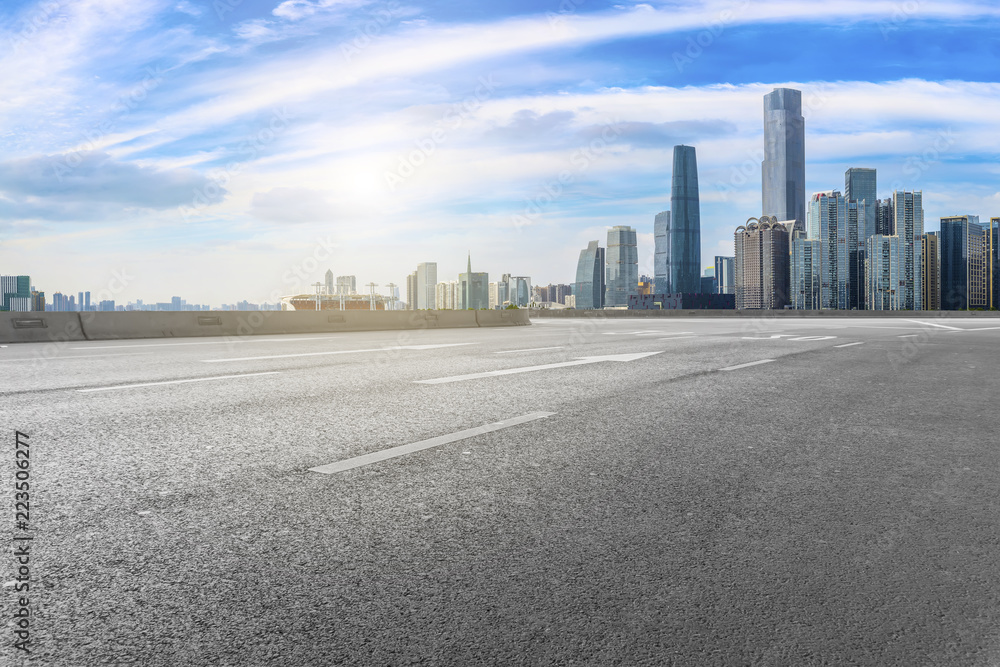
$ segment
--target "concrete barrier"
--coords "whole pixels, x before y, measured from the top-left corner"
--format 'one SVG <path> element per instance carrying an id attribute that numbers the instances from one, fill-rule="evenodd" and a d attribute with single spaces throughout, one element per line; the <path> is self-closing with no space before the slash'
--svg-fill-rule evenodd
<path id="1" fill-rule="evenodd" d="M 0 342 L 43 342 L 61 340 L 108 340 L 185 337 L 270 335 L 343 332 L 517 326 L 529 325 L 528 312 L 524 309 L 505 311 L 251 311 L 131 312 L 41 313 L 0 313 Z"/>
<path id="2" fill-rule="evenodd" d="M 937 318 L 1000 318 L 1000 311 L 866 311 L 828 310 L 715 310 L 705 309 L 689 310 L 623 310 L 529 309 L 530 318 L 588 318 L 599 319 L 692 317 L 761 319 L 766 318 L 900 318 L 908 319 Z"/>
<path id="3" fill-rule="evenodd" d="M 86 340 L 78 313 L 14 312 L 0 312 L 0 343 L 35 342 L 62 342 Z"/>

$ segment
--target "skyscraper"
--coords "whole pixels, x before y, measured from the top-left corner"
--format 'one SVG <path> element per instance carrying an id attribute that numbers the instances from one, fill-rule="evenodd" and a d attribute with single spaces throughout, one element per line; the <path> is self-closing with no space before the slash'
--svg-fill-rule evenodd
<path id="1" fill-rule="evenodd" d="M 671 211 L 665 211 L 657 214 L 654 220 L 654 280 L 653 293 L 658 294 L 673 293 L 669 286 L 669 271 Z"/>
<path id="2" fill-rule="evenodd" d="M 905 282 L 902 278 L 902 269 L 904 264 L 902 238 L 895 235 L 888 236 L 877 234 L 868 239 L 866 243 L 866 301 L 868 310 L 906 310 L 905 299 L 906 295 Z"/>
<path id="3" fill-rule="evenodd" d="M 329 268 L 325 274 L 325 279 L 324 281 L 326 294 L 334 294 L 335 287 L 334 279 L 334 275 Z"/>
<path id="4" fill-rule="evenodd" d="M 903 292 L 902 301 L 902 310 L 922 310 L 921 242 L 924 228 L 924 216 L 922 208 L 922 191 L 894 191 L 893 196 L 894 226 L 895 234 L 900 237 L 900 251 L 902 255 L 900 278 L 903 282 L 901 288 Z"/>
<path id="5" fill-rule="evenodd" d="M 875 233 L 887 236 L 895 235 L 895 219 L 892 199 L 878 200 L 876 206 L 876 226 Z"/>
<path id="6" fill-rule="evenodd" d="M 795 229 L 803 230 L 805 223 L 805 148 L 804 119 L 801 113 L 801 91 L 778 87 L 764 97 L 764 160 L 762 164 L 762 208 L 764 216 L 774 217 L 778 221 L 795 220 Z"/>
<path id="7" fill-rule="evenodd" d="M 845 173 L 845 188 L 844 195 L 846 199 L 865 203 L 865 223 L 859 227 L 859 243 L 863 252 L 866 239 L 878 232 L 877 227 L 878 202 L 877 195 L 877 175 L 875 169 L 867 168 L 850 168 Z"/>
<path id="8" fill-rule="evenodd" d="M 607 246 L 606 306 L 615 306 L 624 307 L 628 305 L 628 297 L 637 293 L 638 287 L 638 262 L 636 230 L 628 226 L 616 226 L 607 232 Z"/>
<path id="9" fill-rule="evenodd" d="M 718 292 L 720 294 L 735 294 L 734 266 L 734 257 L 715 256 L 715 274 Z"/>
<path id="10" fill-rule="evenodd" d="M 941 310 L 965 310 L 973 308 L 989 308 L 992 283 L 989 252 L 990 238 L 989 229 L 979 223 L 979 217 L 974 215 L 944 217 L 940 219 L 941 284 Z"/>
<path id="11" fill-rule="evenodd" d="M 700 209 L 697 165 L 695 147 L 680 145 L 674 147 L 671 199 L 668 272 L 670 293 L 701 293 L 701 264 Z"/>
<path id="12" fill-rule="evenodd" d="M 458 308 L 465 309 L 484 309 L 489 308 L 488 273 L 473 273 L 471 267 L 471 252 L 468 257 L 467 272 L 459 275 L 459 288 L 460 296 Z"/>
<path id="13" fill-rule="evenodd" d="M 925 310 L 941 310 L 940 271 L 940 247 L 938 234 L 934 232 L 928 232 L 922 236 L 922 272 L 923 276 L 922 297 L 922 302 Z"/>
<path id="14" fill-rule="evenodd" d="M 0 277 L 0 311 L 27 312 L 31 310 L 31 293 L 30 276 L 22 276 L 9 275 Z"/>
<path id="15" fill-rule="evenodd" d="M 822 251 L 823 245 L 820 239 L 808 239 L 805 234 L 800 231 L 793 233 L 793 238 L 791 242 L 790 301 L 792 308 L 799 310 L 821 310 L 821 302 L 822 266 L 823 262 Z"/>
<path id="16" fill-rule="evenodd" d="M 352 275 L 346 276 L 338 276 L 336 279 L 336 293 L 340 295 L 346 296 L 358 293 L 357 292 L 356 287 L 356 276 Z"/>
<path id="17" fill-rule="evenodd" d="M 783 309 L 789 302 L 789 234 L 786 227 L 773 218 L 763 216 L 759 219 L 752 218 L 735 230 L 735 253 L 734 264 L 736 309 Z"/>
<path id="18" fill-rule="evenodd" d="M 813 258 L 814 266 L 818 267 L 820 272 L 821 293 L 818 308 L 851 310 L 864 308 L 864 248 L 861 230 L 865 221 L 865 204 L 852 201 L 848 201 L 837 191 L 814 194 L 810 201 L 808 216 L 808 239 L 820 241 L 820 259 Z"/>
<path id="19" fill-rule="evenodd" d="M 407 275 L 406 284 L 406 296 L 407 308 L 410 310 L 417 310 L 417 272 L 415 271 Z"/>
<path id="20" fill-rule="evenodd" d="M 578 263 L 574 293 L 575 297 L 575 307 L 579 309 L 600 309 L 604 307 L 605 287 L 605 249 L 598 246 L 599 242 L 595 240 L 590 242 L 587 247 L 581 251 Z"/>
<path id="21" fill-rule="evenodd" d="M 435 286 L 437 282 L 437 266 L 436 262 L 424 262 L 417 265 L 416 290 L 416 309 L 433 309 L 435 305 Z"/>

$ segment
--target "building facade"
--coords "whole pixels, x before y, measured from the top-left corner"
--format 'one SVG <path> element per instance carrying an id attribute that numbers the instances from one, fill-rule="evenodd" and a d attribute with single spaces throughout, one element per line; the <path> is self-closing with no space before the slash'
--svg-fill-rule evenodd
<path id="1" fill-rule="evenodd" d="M 864 210 L 865 216 L 864 224 L 859 225 L 859 242 L 863 253 L 867 238 L 878 233 L 877 226 L 878 205 L 877 192 L 877 174 L 875 169 L 869 168 L 850 168 L 845 173 L 845 186 L 844 195 L 845 199 L 865 204 Z"/>
<path id="2" fill-rule="evenodd" d="M 903 277 L 904 257 L 902 239 L 897 235 L 886 236 L 877 234 L 867 240 L 866 247 L 866 300 L 869 310 L 907 310 L 905 296 L 906 282 Z"/>
<path id="3" fill-rule="evenodd" d="M 804 231 L 806 202 L 805 187 L 805 125 L 801 110 L 801 91 L 785 88 L 777 88 L 764 97 L 764 159 L 762 163 L 762 209 L 764 217 L 772 217 L 780 221 L 795 220 L 795 229 Z"/>
<path id="4" fill-rule="evenodd" d="M 608 231 L 606 255 L 607 259 L 606 290 L 605 305 L 611 307 L 624 307 L 628 305 L 629 296 L 637 294 L 638 286 L 638 260 L 636 230 L 628 226 L 616 226 Z M 547 301 L 556 301 L 551 296 Z"/>
<path id="5" fill-rule="evenodd" d="M 885 236 L 895 235 L 895 219 L 892 199 L 886 199 L 877 201 L 876 208 L 876 222 L 875 233 Z"/>
<path id="6" fill-rule="evenodd" d="M 696 153 L 695 147 L 680 145 L 674 147 L 671 198 L 668 269 L 669 283 L 671 293 L 700 293 L 701 262 L 700 208 Z"/>
<path id="7" fill-rule="evenodd" d="M 923 277 L 922 292 L 922 302 L 925 310 L 941 310 L 940 246 L 938 233 L 934 232 L 928 232 L 922 236 L 922 273 Z"/>
<path id="8" fill-rule="evenodd" d="M 922 292 L 921 249 L 924 226 L 924 216 L 922 206 L 922 191 L 894 191 L 893 196 L 894 228 L 895 235 L 899 237 L 902 256 L 901 278 L 903 291 L 902 301 L 904 310 L 922 310 Z"/>
<path id="9" fill-rule="evenodd" d="M 30 276 L 5 275 L 0 277 L 0 311 L 27 312 L 31 310 L 31 293 Z"/>
<path id="10" fill-rule="evenodd" d="M 734 257 L 715 256 L 715 274 L 718 293 L 723 294 L 735 294 L 734 261 Z"/>
<path id="11" fill-rule="evenodd" d="M 822 252 L 823 245 L 819 239 L 810 239 L 800 232 L 794 232 L 791 245 L 790 290 L 790 302 L 792 308 L 800 310 L 819 310 L 821 306 L 822 264 L 823 259 Z"/>
<path id="12" fill-rule="evenodd" d="M 862 232 L 866 217 L 864 203 L 847 200 L 837 191 L 814 194 L 810 201 L 808 216 L 808 239 L 821 242 L 821 257 L 819 262 L 821 295 L 819 307 L 823 309 L 864 309 L 864 241 Z"/>
<path id="13" fill-rule="evenodd" d="M 782 309 L 789 304 L 789 233 L 785 225 L 768 216 L 763 216 L 759 219 L 752 218 L 736 229 L 734 266 L 735 286 L 735 305 L 737 309 Z"/>
<path id="14" fill-rule="evenodd" d="M 668 272 L 670 253 L 670 241 L 671 211 L 665 211 L 657 214 L 654 219 L 654 261 L 653 292 L 658 293 L 669 293 L 669 277 Z"/>
<path id="15" fill-rule="evenodd" d="M 599 242 L 595 240 L 590 242 L 586 248 L 581 251 L 578 263 L 574 293 L 575 297 L 575 308 L 580 309 L 600 309 L 604 308 L 605 286 L 605 249 L 598 246 Z"/>
<path id="16" fill-rule="evenodd" d="M 489 282 L 488 273 L 473 273 L 471 267 L 471 255 L 468 256 L 467 273 L 459 274 L 460 309 L 487 309 L 489 305 L 489 295 L 488 288 Z"/>
<path id="17" fill-rule="evenodd" d="M 990 296 L 992 289 L 990 246 L 990 229 L 979 223 L 979 217 L 974 215 L 964 215 L 940 218 L 940 255 L 941 259 L 940 276 L 941 310 L 965 310 L 977 308 L 990 309 Z"/>
<path id="18" fill-rule="evenodd" d="M 426 262 L 418 264 L 416 274 L 416 309 L 430 309 L 434 308 L 435 298 L 435 287 L 437 283 L 437 264 L 434 262 Z"/>

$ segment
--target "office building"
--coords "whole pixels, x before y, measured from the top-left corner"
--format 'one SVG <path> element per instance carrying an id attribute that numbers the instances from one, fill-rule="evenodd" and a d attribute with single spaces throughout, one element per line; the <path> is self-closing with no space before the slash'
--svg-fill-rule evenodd
<path id="1" fill-rule="evenodd" d="M 628 226 L 616 226 L 608 231 L 606 255 L 607 259 L 606 292 L 605 305 L 611 307 L 625 307 L 628 303 L 628 297 L 637 293 L 638 289 L 638 260 L 636 230 Z M 555 299 L 549 298 L 542 301 L 554 301 Z"/>
<path id="2" fill-rule="evenodd" d="M 907 299 L 906 282 L 903 278 L 904 257 L 902 237 L 894 235 L 886 236 L 877 233 L 866 241 L 866 302 L 869 310 L 909 310 Z"/>
<path id="3" fill-rule="evenodd" d="M 408 275 L 406 281 L 406 297 L 407 309 L 412 310 L 417 310 L 417 302 L 416 298 L 417 292 L 417 272 L 415 271 Z"/>
<path id="4" fill-rule="evenodd" d="M 715 269 L 714 274 L 716 278 L 717 289 L 719 294 L 735 294 L 734 265 L 734 257 L 715 256 Z"/>
<path id="5" fill-rule="evenodd" d="M 524 276 L 510 276 L 508 284 L 511 304 L 521 307 L 528 307 L 531 301 L 532 291 L 531 281 L 530 277 Z M 602 253 L 601 257 L 602 265 L 602 290 L 603 288 L 603 262 L 604 256 L 601 248 Z"/>
<path id="6" fill-rule="evenodd" d="M 801 110 L 801 91 L 778 87 L 764 97 L 764 159 L 762 163 L 762 214 L 780 221 L 795 220 L 795 229 L 804 231 L 806 202 L 805 187 L 805 125 Z"/>
<path id="7" fill-rule="evenodd" d="M 991 218 L 989 229 L 989 251 L 991 271 L 991 281 L 990 304 L 991 309 L 1000 309 L 1000 217 Z"/>
<path id="8" fill-rule="evenodd" d="M 642 275 L 639 279 L 637 287 L 637 294 L 641 296 L 644 295 L 649 295 L 654 293 L 654 283 L 653 278 L 647 275 Z"/>
<path id="9" fill-rule="evenodd" d="M 700 206 L 696 154 L 695 147 L 680 145 L 674 147 L 671 199 L 668 270 L 670 293 L 699 293 L 701 289 L 701 268 Z"/>
<path id="10" fill-rule="evenodd" d="M 904 310 L 922 310 L 922 292 L 921 249 L 924 226 L 924 216 L 922 206 L 922 191 L 894 191 L 893 196 L 894 226 L 895 235 L 899 236 L 902 259 L 901 276 L 903 293 L 901 302 Z"/>
<path id="11" fill-rule="evenodd" d="M 345 276 L 338 276 L 336 279 L 336 293 L 339 295 L 349 296 L 350 295 L 357 294 L 356 276 L 352 275 Z M 436 280 L 436 264 L 435 266 L 435 282 Z"/>
<path id="12" fill-rule="evenodd" d="M 740 309 L 783 309 L 789 302 L 789 233 L 787 227 L 772 217 L 763 216 L 759 219 L 752 218 L 736 229 L 734 266 L 735 286 L 735 308 Z M 793 227 L 798 222 L 790 221 L 786 225 Z"/>
<path id="13" fill-rule="evenodd" d="M 418 264 L 416 274 L 416 309 L 433 309 L 435 301 L 435 287 L 437 283 L 437 264 L 434 262 L 425 262 Z"/>
<path id="14" fill-rule="evenodd" d="M 31 310 L 31 291 L 30 276 L 0 275 L 0 311 L 27 312 Z"/>
<path id="15" fill-rule="evenodd" d="M 798 310 L 821 310 L 821 296 L 823 252 L 823 245 L 820 239 L 811 239 L 801 232 L 794 232 L 791 244 L 790 293 L 791 307 Z"/>
<path id="16" fill-rule="evenodd" d="M 335 293 L 335 288 L 334 275 L 332 271 L 328 269 L 325 274 L 324 279 L 324 284 L 325 294 L 330 295 Z"/>
<path id="17" fill-rule="evenodd" d="M 922 236 L 922 273 L 923 277 L 922 292 L 922 302 L 925 310 L 941 310 L 940 251 L 939 237 L 937 232 L 928 232 Z"/>
<path id="18" fill-rule="evenodd" d="M 864 276 L 864 240 L 862 236 L 866 217 L 864 203 L 847 200 L 837 191 L 814 194 L 810 201 L 808 213 L 808 239 L 821 241 L 819 262 L 812 255 L 812 250 L 808 250 L 811 265 L 819 268 L 821 291 L 819 309 L 864 310 L 865 295 Z M 804 280 L 808 277 L 803 274 L 800 278 Z"/>
<path id="19" fill-rule="evenodd" d="M 941 264 L 940 269 L 941 310 L 990 309 L 990 294 L 992 290 L 992 278 L 990 250 L 990 229 L 979 222 L 979 217 L 975 215 L 941 217 L 939 235 Z"/>
<path id="20" fill-rule="evenodd" d="M 605 249 L 598 246 L 599 242 L 595 240 L 590 242 L 587 247 L 581 251 L 578 263 L 574 293 L 575 297 L 575 308 L 580 309 L 600 309 L 604 308 L 605 286 Z"/>
<path id="21" fill-rule="evenodd" d="M 484 309 L 489 308 L 488 273 L 473 273 L 471 265 L 471 253 L 467 262 L 467 272 L 459 275 L 459 289 L 460 293 L 459 308 L 464 309 Z"/>
<path id="22" fill-rule="evenodd" d="M 34 290 L 31 290 L 31 311 L 40 312 L 46 311 L 46 302 L 45 293 Z"/>
<path id="23" fill-rule="evenodd" d="M 877 194 L 877 175 L 875 169 L 867 168 L 850 168 L 845 173 L 845 187 L 844 196 L 847 201 L 864 202 L 865 221 L 863 225 L 859 225 L 859 244 L 863 253 L 867 238 L 878 233 L 877 224 L 878 203 Z"/>
<path id="24" fill-rule="evenodd" d="M 670 293 L 669 278 L 668 272 L 670 253 L 670 237 L 671 211 L 665 211 L 657 214 L 654 219 L 654 284 L 653 289 L 655 293 Z"/>

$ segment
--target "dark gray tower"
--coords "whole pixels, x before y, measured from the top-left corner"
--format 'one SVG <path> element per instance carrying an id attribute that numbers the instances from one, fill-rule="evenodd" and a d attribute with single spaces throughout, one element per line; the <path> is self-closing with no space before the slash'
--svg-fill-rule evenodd
<path id="1" fill-rule="evenodd" d="M 700 207 L 696 155 L 694 147 L 680 145 L 674 147 L 672 180 L 668 267 L 669 287 L 671 293 L 701 293 Z"/>
<path id="2" fill-rule="evenodd" d="M 669 247 L 670 221 L 671 211 L 666 211 L 656 214 L 654 220 L 654 294 L 666 294 L 671 293 L 669 286 L 669 276 L 668 272 L 670 248 Z"/>
<path id="3" fill-rule="evenodd" d="M 795 230 L 805 231 L 805 182 L 804 119 L 801 113 L 801 91 L 784 88 L 779 88 L 764 96 L 764 126 L 765 156 L 762 166 L 762 208 L 764 216 L 773 216 L 780 222 L 795 220 Z"/>

